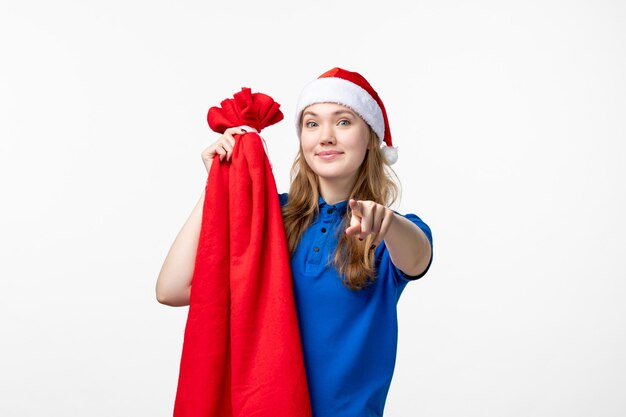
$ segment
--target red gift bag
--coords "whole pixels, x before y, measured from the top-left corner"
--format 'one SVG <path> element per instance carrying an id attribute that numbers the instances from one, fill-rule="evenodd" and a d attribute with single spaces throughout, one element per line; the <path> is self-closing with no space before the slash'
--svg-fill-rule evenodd
<path id="1" fill-rule="evenodd" d="M 257 131 L 236 136 L 231 162 L 219 162 L 219 154 L 214 159 L 207 181 L 202 221 L 191 288 L 190 303 L 184 338 L 174 410 L 174 417 L 311 417 L 311 410 L 293 293 L 289 254 L 275 181 L 261 138 Z M 227 128 L 246 125 L 258 131 L 281 120 L 283 116 L 277 103 L 269 96 L 244 88 L 232 98 L 221 102 L 221 108 L 212 106 L 207 115 L 210 128 L 222 134 Z"/>

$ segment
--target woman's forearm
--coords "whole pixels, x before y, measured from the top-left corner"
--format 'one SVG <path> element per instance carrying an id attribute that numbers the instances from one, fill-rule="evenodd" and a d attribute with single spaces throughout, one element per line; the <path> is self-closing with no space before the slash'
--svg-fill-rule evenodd
<path id="1" fill-rule="evenodd" d="M 162 266 L 156 285 L 156 295 L 157 299 L 160 303 L 172 306 L 184 306 L 189 305 L 189 299 L 191 287 L 191 282 L 195 264 L 195 260 L 202 220 L 205 192 L 203 191 L 201 196 L 189 217 L 178 234 L 171 247 Z"/>
<path id="2" fill-rule="evenodd" d="M 412 276 L 416 276 L 422 273 L 428 265 L 431 255 L 431 247 L 428 239 L 422 230 L 411 221 L 395 213 L 394 213 L 392 222 L 385 236 L 384 240 L 393 264 L 406 274 Z"/>

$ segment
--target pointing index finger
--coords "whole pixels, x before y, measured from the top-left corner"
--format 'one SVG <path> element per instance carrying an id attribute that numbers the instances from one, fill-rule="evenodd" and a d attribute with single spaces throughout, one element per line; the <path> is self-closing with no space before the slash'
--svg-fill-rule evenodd
<path id="1" fill-rule="evenodd" d="M 354 199 L 350 199 L 349 204 L 351 211 L 355 213 L 357 215 L 362 217 L 363 214 L 362 211 L 361 203 L 358 200 Z"/>

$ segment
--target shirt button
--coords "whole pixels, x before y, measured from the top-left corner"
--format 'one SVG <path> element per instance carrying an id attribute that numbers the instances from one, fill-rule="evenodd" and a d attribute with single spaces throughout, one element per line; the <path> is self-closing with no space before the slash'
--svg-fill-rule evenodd
<path id="1" fill-rule="evenodd" d="M 320 248 L 319 250 L 319 246 L 318 248 L 317 246 L 313 248 L 314 252 L 319 252 Z"/>
<path id="2" fill-rule="evenodd" d="M 332 208 L 328 208 L 330 209 L 327 209 L 327 213 L 330 214 L 332 214 L 334 210 Z"/>
<path id="3" fill-rule="evenodd" d="M 326 233 L 326 228 L 321 228 L 321 232 L 324 233 Z"/>

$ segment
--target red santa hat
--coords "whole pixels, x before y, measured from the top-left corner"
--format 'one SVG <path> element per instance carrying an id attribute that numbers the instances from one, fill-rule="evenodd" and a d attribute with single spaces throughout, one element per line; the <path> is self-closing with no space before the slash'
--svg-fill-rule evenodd
<path id="1" fill-rule="evenodd" d="M 381 99 L 369 83 L 362 75 L 336 67 L 324 73 L 304 87 L 298 99 L 296 109 L 296 125 L 299 138 L 302 129 L 300 118 L 303 111 L 307 106 L 317 103 L 329 102 L 344 105 L 352 109 L 369 125 L 381 141 L 387 145 L 381 148 L 389 165 L 396 163 L 398 157 L 397 148 L 393 147 L 387 114 Z"/>

